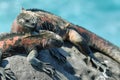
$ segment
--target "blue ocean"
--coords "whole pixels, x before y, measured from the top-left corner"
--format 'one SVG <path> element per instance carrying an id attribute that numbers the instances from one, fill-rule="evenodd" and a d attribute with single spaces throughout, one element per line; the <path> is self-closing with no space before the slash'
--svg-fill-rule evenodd
<path id="1" fill-rule="evenodd" d="M 53 13 L 59 16 L 60 16 L 70 22 L 74 23 L 74 24 L 82 26 L 87 29 L 108 40 L 116 45 L 120 47 L 120 27 L 120 0 L 0 0 L 0 33 L 3 32 L 9 32 L 11 27 L 11 25 L 13 21 L 20 12 L 22 7 L 26 9 L 31 8 L 37 8 L 52 12 Z"/>

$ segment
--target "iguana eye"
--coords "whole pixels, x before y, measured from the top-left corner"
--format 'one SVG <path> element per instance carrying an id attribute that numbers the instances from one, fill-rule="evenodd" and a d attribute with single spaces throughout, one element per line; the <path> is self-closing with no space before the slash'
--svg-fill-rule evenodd
<path id="1" fill-rule="evenodd" d="M 24 20 L 27 22 L 29 22 L 29 20 Z"/>

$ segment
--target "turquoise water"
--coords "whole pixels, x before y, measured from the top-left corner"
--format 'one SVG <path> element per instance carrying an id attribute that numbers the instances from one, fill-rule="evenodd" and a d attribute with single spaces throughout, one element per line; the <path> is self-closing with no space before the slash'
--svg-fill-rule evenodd
<path id="1" fill-rule="evenodd" d="M 14 20 L 21 10 L 22 7 L 27 8 L 38 8 L 49 11 L 64 18 L 65 19 L 75 24 L 83 26 L 88 29 L 97 34 L 103 37 L 113 43 L 119 46 L 120 47 L 120 27 L 120 0 L 0 0 L 0 32 L 8 32 L 10 31 L 10 27 L 11 25 L 13 20 Z"/>

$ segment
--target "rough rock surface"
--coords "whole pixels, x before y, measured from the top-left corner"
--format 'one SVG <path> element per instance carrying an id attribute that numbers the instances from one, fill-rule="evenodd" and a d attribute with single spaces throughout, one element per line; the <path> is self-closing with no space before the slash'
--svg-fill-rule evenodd
<path id="1" fill-rule="evenodd" d="M 65 42 L 64 46 L 62 48 L 58 49 L 65 57 L 66 55 L 67 61 L 64 63 L 60 61 L 50 54 L 48 50 L 44 50 L 40 51 L 39 56 L 38 58 L 42 61 L 50 63 L 57 71 L 58 73 L 64 77 L 65 78 L 61 78 L 60 80 L 91 80 L 120 80 L 120 64 L 116 63 L 115 61 L 108 57 L 98 51 L 93 50 L 97 58 L 107 64 L 112 72 L 110 75 L 110 77 L 106 78 L 105 77 L 102 72 L 99 71 L 101 70 L 97 70 L 97 69 L 90 61 L 89 64 L 86 64 L 86 61 L 87 57 L 83 54 L 72 44 L 68 42 Z M 20 55 L 17 55 L 10 57 L 7 58 L 2 61 L 2 66 L 6 68 L 11 68 L 11 69 L 14 73 L 16 76 L 18 80 L 53 80 L 49 75 L 39 70 L 32 66 L 31 66 L 29 62 L 27 62 L 26 57 L 28 55 L 22 54 L 18 54 Z M 57 80 L 59 80 L 60 79 L 56 79 Z"/>

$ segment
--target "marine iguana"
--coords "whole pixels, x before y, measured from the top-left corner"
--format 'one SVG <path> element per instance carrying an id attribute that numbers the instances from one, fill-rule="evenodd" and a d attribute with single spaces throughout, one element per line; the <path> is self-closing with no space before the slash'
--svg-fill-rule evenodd
<path id="1" fill-rule="evenodd" d="M 0 34 L 0 59 L 2 59 L 9 56 L 15 55 L 14 52 L 18 52 L 16 51 L 22 52 L 22 53 L 26 51 L 27 54 L 28 52 L 27 61 L 30 62 L 31 65 L 35 66 L 39 69 L 42 70 L 48 74 L 52 76 L 53 75 L 55 74 L 55 69 L 48 63 L 43 62 L 37 59 L 38 54 L 38 50 L 52 48 L 56 47 L 58 48 L 62 46 L 63 45 L 63 41 L 61 37 L 58 35 L 50 31 L 41 30 L 40 29 L 39 34 L 34 34 L 30 36 L 25 36 L 25 34 L 23 33 L 6 33 Z M 6 73 L 5 75 L 4 69 L 3 71 L 0 71 L 0 75 L 2 80 L 7 80 L 6 77 Z M 8 78 L 10 79 L 8 80 L 14 80 L 12 79 Z M 3 70 L 1 68 L 0 68 L 0 70 Z"/>
<path id="2" fill-rule="evenodd" d="M 95 57 L 90 48 L 91 47 L 103 52 L 107 55 L 112 58 L 119 63 L 120 63 L 120 49 L 116 46 L 108 41 L 102 38 L 88 30 L 82 27 L 71 23 L 49 12 L 43 10 L 37 9 L 29 9 L 25 10 L 23 9 L 22 11 L 17 17 L 12 26 L 11 32 L 30 32 L 30 33 L 34 32 L 38 32 L 38 30 L 47 30 L 52 31 L 58 34 L 65 40 L 67 40 L 71 42 L 77 46 L 83 53 L 87 53 L 90 57 L 91 59 L 94 63 L 95 64 L 100 67 L 101 67 L 105 72 L 108 68 L 105 66 Z"/>

